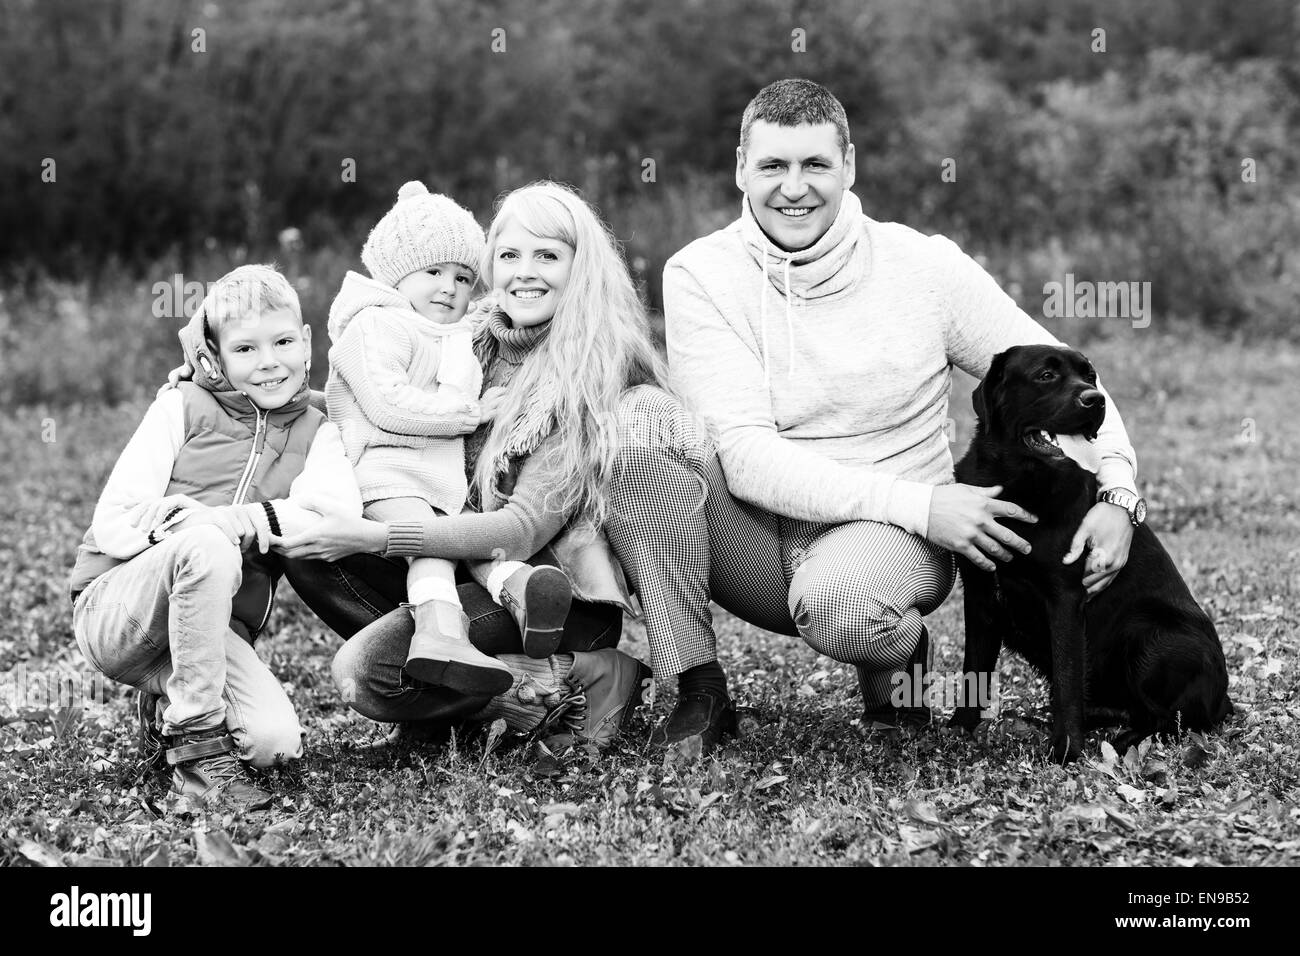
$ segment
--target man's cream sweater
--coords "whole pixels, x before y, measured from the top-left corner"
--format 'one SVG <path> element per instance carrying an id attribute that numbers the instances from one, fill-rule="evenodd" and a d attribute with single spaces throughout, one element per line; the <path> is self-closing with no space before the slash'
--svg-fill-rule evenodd
<path id="1" fill-rule="evenodd" d="M 1017 344 L 1061 343 L 1015 304 L 984 269 L 946 238 L 867 218 L 856 195 L 847 191 L 834 224 L 811 248 L 792 253 L 778 249 L 762 232 L 744 200 L 739 220 L 686 246 L 668 261 L 664 275 L 667 348 L 675 383 L 718 432 L 720 458 L 731 492 L 738 498 L 785 517 L 831 523 L 858 520 L 882 521 L 925 535 L 933 486 L 953 481 L 953 460 L 945 427 L 953 365 L 981 379 L 995 354 Z M 1107 413 L 1097 439 L 1099 488 L 1135 488 L 1136 457 L 1115 404 L 1107 394 Z"/>

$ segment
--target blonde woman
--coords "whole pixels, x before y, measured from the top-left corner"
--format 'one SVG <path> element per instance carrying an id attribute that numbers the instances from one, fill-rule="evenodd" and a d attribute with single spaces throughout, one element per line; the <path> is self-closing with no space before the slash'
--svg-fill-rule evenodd
<path id="1" fill-rule="evenodd" d="M 502 200 L 488 234 L 482 276 L 493 291 L 478 315 L 475 346 L 484 368 L 484 387 L 505 389 L 495 420 L 466 438 L 471 500 L 480 510 L 427 522 L 375 521 L 329 516 L 310 534 L 287 539 L 280 544 L 295 588 L 328 623 L 351 638 L 335 659 L 334 676 L 347 703 L 373 719 L 397 722 L 413 735 L 437 732 L 453 717 L 504 717 L 516 729 L 528 729 L 548 717 L 548 706 L 581 686 L 589 710 L 577 734 L 607 743 L 639 697 L 644 667 L 614 649 L 590 650 L 617 641 L 622 611 L 631 609 L 627 578 L 641 596 L 655 669 L 663 677 L 690 671 L 726 692 L 717 664 L 708 607 L 709 534 L 704 512 L 706 449 L 702 433 L 666 390 L 667 372 L 649 337 L 646 315 L 612 234 L 575 191 L 554 183 L 538 183 L 515 191 Z M 400 615 L 382 615 L 400 597 L 395 560 L 416 555 L 466 560 L 478 585 L 460 585 L 475 645 L 507 662 L 517 676 L 513 689 L 484 705 L 437 688 L 411 685 L 400 676 L 412 629 Z M 488 600 L 502 600 L 501 569 L 513 561 L 556 565 L 568 575 L 575 595 L 558 654 L 539 662 L 520 656 L 518 628 Z"/>

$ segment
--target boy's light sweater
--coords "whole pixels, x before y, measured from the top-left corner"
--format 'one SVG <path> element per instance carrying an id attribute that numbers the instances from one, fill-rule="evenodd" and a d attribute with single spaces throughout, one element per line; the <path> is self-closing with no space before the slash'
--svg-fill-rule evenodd
<path id="1" fill-rule="evenodd" d="M 953 460 L 945 431 L 952 365 L 982 379 L 994 355 L 1016 344 L 1061 343 L 1022 311 L 986 272 L 950 240 L 866 217 L 855 194 L 846 191 L 837 218 L 825 235 L 809 249 L 791 253 L 778 249 L 762 232 L 744 200 L 740 220 L 685 247 L 669 260 L 663 277 L 668 356 L 676 384 L 719 433 L 719 455 L 731 492 L 738 498 L 785 517 L 828 523 L 862 520 L 889 522 L 915 534 L 926 535 L 933 486 L 953 482 Z M 1099 487 L 1135 489 L 1135 456 L 1114 401 L 1107 395 L 1106 417 L 1095 444 L 1100 455 Z"/>
<path id="2" fill-rule="evenodd" d="M 130 559 L 150 547 L 149 528 L 133 528 L 131 522 L 144 507 L 164 497 L 185 435 L 184 404 L 180 390 L 170 388 L 155 399 L 116 462 L 96 505 L 91 527 L 97 549 L 118 560 Z M 337 430 L 329 421 L 320 423 L 301 473 L 292 483 L 289 498 L 272 502 L 283 536 L 288 537 L 306 529 L 320 517 L 296 502 L 308 497 L 330 501 L 350 514 L 361 515 L 361 500 Z"/>

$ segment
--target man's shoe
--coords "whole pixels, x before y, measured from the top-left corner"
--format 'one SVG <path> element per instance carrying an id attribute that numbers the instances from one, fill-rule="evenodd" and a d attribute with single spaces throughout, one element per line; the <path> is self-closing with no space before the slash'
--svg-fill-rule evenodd
<path id="1" fill-rule="evenodd" d="M 255 786 L 247 777 L 246 769 L 236 753 L 236 745 L 232 737 L 223 726 L 208 730 L 174 736 L 174 745 L 166 751 L 166 762 L 173 767 L 172 791 L 180 795 L 194 797 L 206 803 L 220 803 L 245 811 L 264 809 L 274 800 L 272 794 Z"/>
<path id="2" fill-rule="evenodd" d="M 518 570 L 507 579 L 501 590 L 501 605 L 511 612 L 519 629 L 524 653 L 535 660 L 551 656 L 559 646 L 573 597 L 572 587 L 567 575 L 555 566 L 543 565 L 535 567 L 527 566 Z"/>
<path id="3" fill-rule="evenodd" d="M 415 625 L 405 669 L 409 677 L 427 684 L 447 687 L 467 696 L 491 697 L 510 689 L 514 678 L 504 663 L 477 650 L 468 639 L 468 620 L 461 606 L 447 601 L 432 600 L 415 606 L 405 605 L 411 610 Z"/>
<path id="4" fill-rule="evenodd" d="M 931 709 L 927 706 L 894 707 L 890 704 L 864 708 L 862 716 L 862 727 L 867 730 L 874 729 L 888 731 L 894 731 L 906 729 L 919 729 L 930 724 L 932 718 Z"/>
<path id="5" fill-rule="evenodd" d="M 650 739 L 650 746 L 658 748 L 666 748 L 698 736 L 702 753 L 707 753 L 719 744 L 725 734 L 737 735 L 737 720 L 735 706 L 729 697 L 720 697 L 710 692 L 692 692 L 680 696 L 672 713 L 665 724 L 655 730 Z"/>
<path id="6" fill-rule="evenodd" d="M 905 680 L 902 688 L 895 689 L 904 692 L 902 705 L 895 699 L 880 704 L 864 705 L 862 717 L 862 728 L 869 730 L 875 725 L 879 725 L 876 729 L 891 731 L 906 729 L 918 729 L 929 724 L 932 718 L 930 707 L 912 698 L 914 689 L 925 694 L 925 678 L 929 669 L 929 641 L 928 628 L 923 627 L 922 633 L 914 650 L 905 667 Z M 863 671 L 859 667 L 859 681 L 865 698 L 866 682 Z"/>
<path id="7" fill-rule="evenodd" d="M 590 744 L 603 748 L 613 742 L 641 701 L 652 679 L 650 669 L 643 663 L 616 649 L 608 648 L 592 652 L 573 652 L 573 665 L 566 679 L 570 687 L 582 696 L 575 707 L 568 712 L 567 730 L 543 737 L 543 745 L 554 753 L 569 747 Z"/>

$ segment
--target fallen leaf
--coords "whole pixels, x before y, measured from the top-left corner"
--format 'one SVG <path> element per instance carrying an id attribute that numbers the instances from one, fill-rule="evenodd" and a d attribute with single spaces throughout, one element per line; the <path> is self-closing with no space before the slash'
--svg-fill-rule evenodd
<path id="1" fill-rule="evenodd" d="M 169 852 L 166 845 L 160 845 L 146 856 L 142 863 L 143 867 L 170 867 Z"/>
<path id="2" fill-rule="evenodd" d="M 517 842 L 521 843 L 530 842 L 534 839 L 533 833 L 516 820 L 511 819 L 507 823 L 507 830 L 512 838 Z"/>
<path id="3" fill-rule="evenodd" d="M 760 780 L 755 786 L 755 791 L 762 791 L 786 782 L 788 778 L 783 775 L 773 775 Z"/>
<path id="4" fill-rule="evenodd" d="M 194 842 L 200 864 L 216 866 L 244 866 L 248 864 L 247 856 L 233 844 L 227 835 L 221 830 L 212 831 L 196 830 L 194 834 Z"/>
<path id="5" fill-rule="evenodd" d="M 1120 784 L 1116 789 L 1119 794 L 1128 802 L 1132 804 L 1136 804 L 1144 802 L 1146 798 L 1145 792 L 1134 787 L 1128 784 Z"/>
<path id="6" fill-rule="evenodd" d="M 1058 819 L 1092 823 L 1102 823 L 1106 818 L 1106 812 L 1103 806 L 1093 803 L 1091 804 L 1075 804 L 1066 807 L 1057 815 Z"/>
<path id="7" fill-rule="evenodd" d="M 507 729 L 505 719 L 499 718 L 492 722 L 489 728 L 484 753 L 484 761 L 495 750 Z"/>
<path id="8" fill-rule="evenodd" d="M 36 867 L 65 867 L 59 852 L 51 846 L 28 839 L 21 842 L 18 847 L 19 853 Z"/>
<path id="9" fill-rule="evenodd" d="M 1112 767 L 1118 762 L 1119 758 L 1115 748 L 1107 741 L 1102 741 L 1100 748 L 1102 759 L 1102 765 L 1108 769 Z"/>
<path id="10" fill-rule="evenodd" d="M 1108 817 L 1129 831 L 1136 830 L 1136 823 L 1132 817 L 1108 806 L 1104 806 L 1103 809 Z"/>
<path id="11" fill-rule="evenodd" d="M 916 822 L 931 827 L 944 828 L 949 825 L 940 818 L 936 809 L 933 804 L 916 799 L 909 799 L 905 806 L 905 812 L 910 819 Z"/>
<path id="12" fill-rule="evenodd" d="M 916 828 L 904 824 L 899 826 L 899 833 L 906 851 L 910 854 L 920 852 L 942 842 L 944 837 L 941 831 Z"/>

